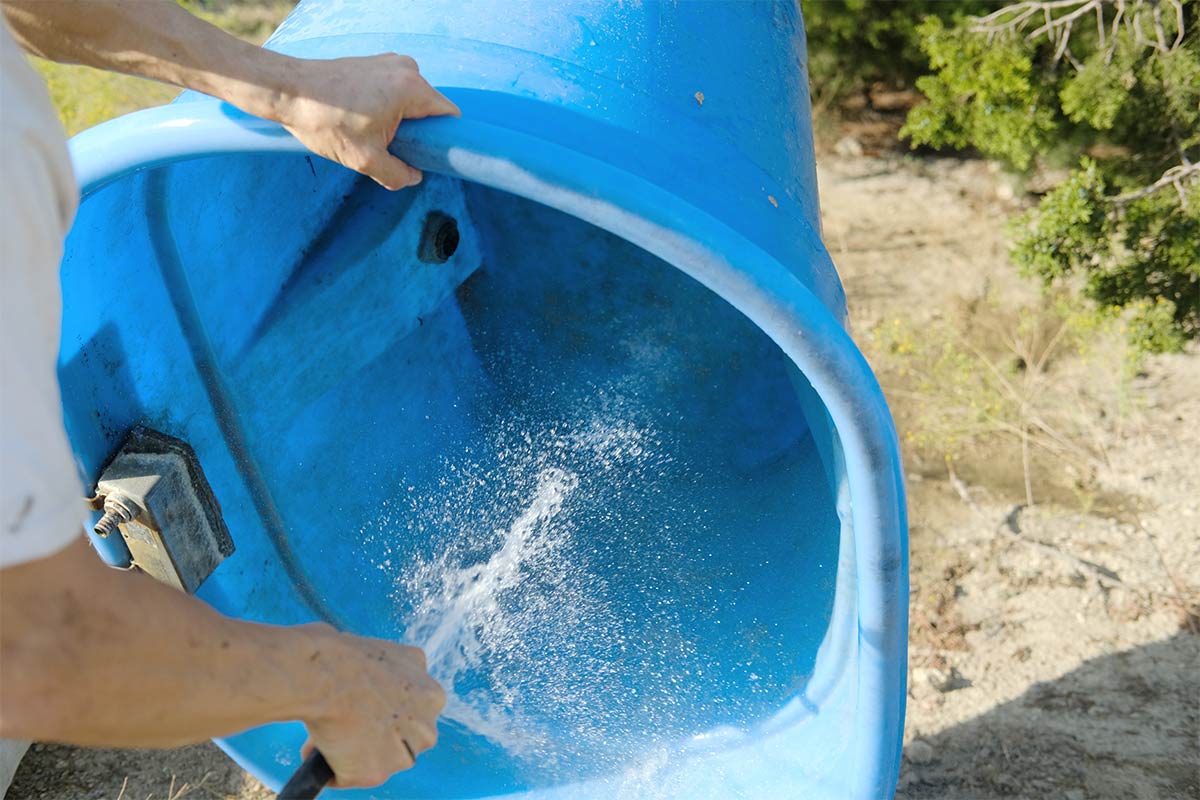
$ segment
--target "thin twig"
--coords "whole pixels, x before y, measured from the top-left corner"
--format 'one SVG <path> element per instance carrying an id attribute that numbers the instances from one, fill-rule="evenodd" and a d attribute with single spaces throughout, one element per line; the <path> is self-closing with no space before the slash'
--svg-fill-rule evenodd
<path id="1" fill-rule="evenodd" d="M 1066 320 L 1061 320 L 1059 328 L 1044 347 L 1041 355 L 1037 361 L 1034 371 L 1034 373 L 1039 375 L 1044 372 L 1047 361 L 1068 329 L 1068 325 Z"/>
<path id="2" fill-rule="evenodd" d="M 1069 21 L 1059 34 L 1059 43 L 1052 59 L 1052 66 L 1057 65 L 1067 51 L 1071 30 L 1073 23 Z"/>
<path id="3" fill-rule="evenodd" d="M 1075 21 L 1091 13 L 1095 18 L 1099 51 L 1104 53 L 1105 64 L 1110 63 L 1118 43 L 1117 34 L 1123 24 L 1137 43 L 1164 53 L 1170 52 L 1182 44 L 1184 37 L 1184 12 L 1181 0 L 1161 0 L 1175 12 L 1176 32 L 1174 41 L 1169 45 L 1162 17 L 1162 3 L 1137 0 L 1132 4 L 1132 13 L 1127 13 L 1126 0 L 1058 0 L 1044 1 L 1029 0 L 1006 6 L 985 16 L 972 18 L 970 31 L 987 35 L 989 42 L 996 35 L 1023 33 L 1040 12 L 1042 23 L 1024 35 L 1027 41 L 1034 41 L 1045 36 L 1054 47 L 1053 64 L 1066 57 L 1078 70 L 1083 66 L 1071 53 L 1069 43 Z M 1147 37 L 1142 26 L 1142 14 L 1148 5 L 1152 6 L 1154 39 Z M 1113 5 L 1112 23 L 1105 23 L 1105 3 Z"/>
<path id="4" fill-rule="evenodd" d="M 1021 430 L 1021 449 L 1024 486 L 1026 497 L 1026 504 L 1031 507 L 1035 504 L 1032 486 L 1031 464 L 1030 461 L 1028 427 L 1022 423 Z"/>
<path id="5" fill-rule="evenodd" d="M 1144 524 L 1139 514 L 1134 514 L 1134 521 L 1150 543 L 1159 562 L 1160 567 L 1172 586 L 1176 601 L 1185 618 L 1185 624 L 1190 633 L 1200 633 L 1200 606 L 1188 600 L 1189 592 L 1170 567 L 1158 543 L 1157 538 Z"/>
<path id="6" fill-rule="evenodd" d="M 1109 64 L 1116 51 L 1118 40 L 1118 33 L 1122 22 L 1125 17 L 1125 0 L 1116 0 L 1114 16 L 1111 25 L 1108 49 L 1105 54 L 1105 65 Z"/>
<path id="7" fill-rule="evenodd" d="M 1186 194 L 1183 187 L 1186 182 L 1200 177 L 1200 163 L 1181 163 L 1165 171 L 1161 177 L 1153 183 L 1138 190 L 1125 193 L 1111 198 L 1110 202 L 1118 206 L 1122 206 L 1150 195 L 1168 186 L 1173 186 L 1180 195 L 1181 202 L 1186 208 Z"/>
<path id="8" fill-rule="evenodd" d="M 1069 35 L 1069 28 L 1073 20 L 1087 13 L 1091 12 L 1093 8 L 1099 5 L 1099 0 L 1090 0 L 1084 5 L 1069 13 L 1051 20 L 1028 34 L 1026 38 L 1031 41 L 1045 34 L 1053 34 L 1055 28 L 1059 29 L 1058 35 L 1066 35 L 1062 32 L 1065 25 L 1066 31 Z"/>
<path id="9" fill-rule="evenodd" d="M 1043 448 L 1055 455 L 1064 456 L 1067 452 L 1074 451 L 1074 456 L 1080 464 L 1089 464 L 1094 465 L 1099 463 L 1091 454 L 1070 442 L 1032 410 L 1031 406 L 1044 382 L 1037 381 L 1038 391 L 1032 391 L 1028 388 L 1023 392 L 1017 389 L 985 354 L 969 342 L 962 342 L 972 354 L 987 367 L 1000 386 L 1020 408 L 1021 426 L 1011 425 L 1000 420 L 994 420 L 1020 439 L 1024 449 L 1029 440 L 1028 423 L 1032 423 L 1061 446 L 1063 450 L 1057 451 L 1042 444 Z M 1055 346 L 1066 327 L 1064 322 L 1060 332 L 1053 337 L 1047 348 Z M 1030 354 L 1017 352 L 1017 348 L 1010 344 L 1010 349 L 1019 356 L 1025 358 L 1027 365 L 1032 359 L 1024 357 Z M 1038 363 L 1036 368 L 1040 370 L 1044 367 L 1044 359 Z"/>
<path id="10" fill-rule="evenodd" d="M 1177 30 L 1176 37 L 1170 48 L 1172 52 L 1182 44 L 1184 37 L 1184 15 L 1182 3 L 1175 0 L 1171 0 L 1171 4 L 1176 12 L 1176 16 Z"/>
<path id="11" fill-rule="evenodd" d="M 172 775 L 167 795 L 166 800 L 181 800 L 191 789 L 190 785 L 186 782 L 182 783 L 177 793 L 175 788 L 177 776 Z"/>

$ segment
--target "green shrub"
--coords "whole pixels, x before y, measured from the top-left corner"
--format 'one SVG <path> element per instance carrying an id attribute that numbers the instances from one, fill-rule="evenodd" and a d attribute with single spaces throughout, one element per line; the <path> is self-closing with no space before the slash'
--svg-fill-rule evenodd
<path id="1" fill-rule="evenodd" d="M 996 1 L 968 0 L 956 3 L 930 0 L 800 0 L 808 41 L 810 74 L 815 87 L 824 94 L 840 95 L 859 90 L 871 82 L 880 81 L 893 86 L 911 86 L 915 78 L 927 72 L 927 61 L 921 49 L 917 29 L 922 20 L 930 16 L 949 21 L 965 14 L 984 13 L 1000 6 Z"/>
<path id="2" fill-rule="evenodd" d="M 918 78 L 915 85 L 928 100 L 912 110 L 901 134 L 917 144 L 957 148 L 974 147 L 986 156 L 1001 159 L 1018 168 L 1027 168 L 1037 154 L 1050 148 L 1057 132 L 1052 104 L 1053 91 L 1040 81 L 1031 50 L 1014 41 L 991 42 L 973 33 L 961 23 L 948 29 L 940 18 L 930 17 L 918 27 L 922 46 L 935 73 Z"/>
<path id="3" fill-rule="evenodd" d="M 1013 227 L 1013 258 L 1024 271 L 1051 285 L 1079 276 L 1086 294 L 1101 307 L 1130 308 L 1138 342 L 1152 351 L 1179 349 L 1184 339 L 1200 335 L 1200 108 L 1200 2 L 1192 0 L 1127 0 L 1120 4 L 1089 0 L 1014 3 L 984 17 L 962 18 L 951 24 L 930 16 L 916 28 L 933 73 L 916 81 L 927 102 L 913 109 L 901 133 L 915 145 L 974 149 L 1022 171 L 1058 160 L 1077 165 L 1067 180 L 1050 192 Z"/>

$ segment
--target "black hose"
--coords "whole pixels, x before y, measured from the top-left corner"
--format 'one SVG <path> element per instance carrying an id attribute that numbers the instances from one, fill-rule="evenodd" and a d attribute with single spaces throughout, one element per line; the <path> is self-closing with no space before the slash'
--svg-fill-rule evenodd
<path id="1" fill-rule="evenodd" d="M 277 796 L 277 800 L 314 800 L 318 795 L 334 777 L 334 773 L 323 755 L 319 750 L 314 750 L 296 771 L 288 781 Z"/>

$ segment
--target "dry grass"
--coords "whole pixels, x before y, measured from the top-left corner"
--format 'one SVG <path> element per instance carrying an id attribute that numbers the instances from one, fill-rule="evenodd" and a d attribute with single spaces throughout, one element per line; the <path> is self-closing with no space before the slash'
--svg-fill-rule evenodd
<path id="1" fill-rule="evenodd" d="M 1063 294 L 1013 308 L 985 298 L 962 303 L 940 319 L 921 326 L 897 317 L 876 326 L 865 345 L 892 407 L 912 472 L 941 479 L 957 473 L 1007 499 L 1018 500 L 1029 506 L 1048 501 L 1089 510 L 1097 506 L 1120 517 L 1133 510 L 1127 498 L 1100 493 L 1095 477 L 1110 466 L 1103 435 L 1124 421 L 1130 401 L 1129 383 L 1139 359 L 1126 343 L 1121 320 L 1100 318 Z"/>
<path id="2" fill-rule="evenodd" d="M 112 118 L 144 108 L 167 103 L 179 93 L 178 88 L 143 79 L 75 65 L 65 65 L 34 58 L 35 67 L 46 81 L 52 99 L 68 135 L 72 135 Z M 208 3 L 184 3 L 197 15 L 245 40 L 261 44 L 296 4 L 286 0 L 268 0 L 268 2 Z"/>

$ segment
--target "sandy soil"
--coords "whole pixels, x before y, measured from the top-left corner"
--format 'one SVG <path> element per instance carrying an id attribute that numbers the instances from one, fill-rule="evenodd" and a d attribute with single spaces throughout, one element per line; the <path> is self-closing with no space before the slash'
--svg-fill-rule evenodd
<path id="1" fill-rule="evenodd" d="M 898 797 L 967 800 L 990 798 L 1200 798 L 1200 696 L 1195 687 L 1200 641 L 1184 612 L 1200 598 L 1200 361 L 1193 353 L 1152 358 L 1131 383 L 1120 419 L 1089 419 L 1105 463 L 1095 477 L 1098 490 L 1124 500 L 1102 512 L 1054 505 L 1020 509 L 1020 497 L 980 469 L 980 486 L 910 463 L 912 614 L 906 752 Z M 1004 258 L 1003 221 L 1017 202 L 1009 179 L 980 161 L 931 160 L 907 163 L 861 159 L 826 162 L 822 182 L 826 238 L 845 281 L 858 333 L 893 315 L 928 320 L 982 296 L 1018 303 L 1032 292 Z M 1095 414 L 1088 398 L 1108 387 L 1080 387 L 1079 415 Z"/>
<path id="2" fill-rule="evenodd" d="M 1079 410 L 1105 458 L 1093 478 L 1096 490 L 1122 500 L 1093 506 L 1065 503 L 1022 508 L 1010 484 L 978 468 L 965 478 L 923 463 L 910 463 L 912 620 L 906 752 L 898 796 L 906 799 L 1083 798 L 1200 799 L 1200 694 L 1195 688 L 1200 642 L 1187 614 L 1200 595 L 1200 352 L 1151 359 L 1127 388 L 1119 419 L 1106 416 L 1105 406 L 1088 402 L 1096 386 L 1080 388 Z M 831 156 L 822 161 L 821 177 L 826 239 L 845 281 L 856 332 L 865 339 L 880 321 L 899 317 L 921 325 L 979 297 L 1015 303 L 1032 296 L 1033 289 L 1016 277 L 1005 256 L 1004 221 L 1022 202 L 1011 180 L 984 162 Z M 13 800 L 152 800 L 191 798 L 262 800 L 271 794 L 208 744 L 166 752 L 91 751 L 40 744 L 25 758 L 9 796 Z"/>

